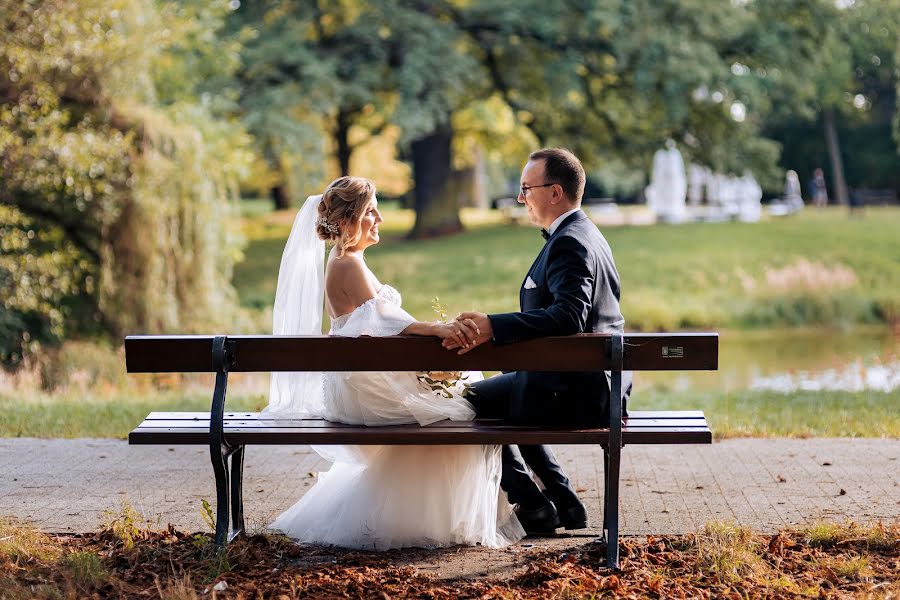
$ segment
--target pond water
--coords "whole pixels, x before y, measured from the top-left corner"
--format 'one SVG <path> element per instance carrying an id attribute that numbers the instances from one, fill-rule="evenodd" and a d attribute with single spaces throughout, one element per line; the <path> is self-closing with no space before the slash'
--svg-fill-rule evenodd
<path id="1" fill-rule="evenodd" d="M 850 331 L 811 329 L 720 333 L 719 370 L 714 372 L 657 372 L 639 373 L 638 386 L 646 385 L 675 391 L 702 390 L 735 391 L 745 389 L 770 389 L 780 391 L 831 389 L 853 391 L 868 389 L 887 391 L 900 388 L 900 336 L 886 328 L 861 328 Z"/>

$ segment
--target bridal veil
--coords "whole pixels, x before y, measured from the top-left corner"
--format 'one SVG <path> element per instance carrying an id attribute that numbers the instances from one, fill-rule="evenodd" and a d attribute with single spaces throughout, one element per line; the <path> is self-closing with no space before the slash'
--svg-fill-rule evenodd
<path id="1" fill-rule="evenodd" d="M 273 335 L 321 335 L 324 299 L 324 276 L 325 242 L 316 236 L 315 227 L 321 195 L 309 196 L 295 218 L 280 265 L 273 314 Z M 323 374 L 319 372 L 272 372 L 270 385 L 269 404 L 262 412 L 262 416 L 278 418 L 309 418 L 321 415 L 323 411 Z"/>

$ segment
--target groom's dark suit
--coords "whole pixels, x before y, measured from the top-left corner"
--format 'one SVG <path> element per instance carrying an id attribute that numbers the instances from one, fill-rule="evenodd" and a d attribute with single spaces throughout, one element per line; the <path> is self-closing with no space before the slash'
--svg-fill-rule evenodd
<path id="1" fill-rule="evenodd" d="M 579 210 L 564 219 L 547 241 L 528 272 L 520 291 L 520 312 L 489 315 L 494 343 L 503 344 L 539 337 L 577 334 L 623 332 L 624 321 L 619 308 L 620 285 L 618 274 L 609 245 L 598 228 Z M 554 372 L 523 372 L 508 373 L 474 384 L 471 398 L 479 417 L 501 417 L 511 422 L 545 425 L 565 425 L 602 426 L 608 423 L 609 407 L 609 386 L 607 376 L 602 373 Z M 547 496 L 557 502 L 576 501 L 574 493 L 548 446 L 522 446 L 521 455 L 547 488 Z M 503 485 L 513 502 L 535 505 L 545 499 L 535 495 L 537 489 L 522 477 L 529 477 L 515 448 L 505 448 Z"/>

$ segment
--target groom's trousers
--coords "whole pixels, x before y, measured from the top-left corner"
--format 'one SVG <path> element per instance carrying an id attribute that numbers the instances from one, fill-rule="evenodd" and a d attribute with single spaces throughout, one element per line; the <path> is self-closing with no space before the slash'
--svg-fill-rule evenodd
<path id="1" fill-rule="evenodd" d="M 546 445 L 507 445 L 502 448 L 502 466 L 501 487 L 506 492 L 511 503 L 519 503 L 523 508 L 530 509 L 544 507 L 550 499 L 555 503 L 570 506 L 578 502 L 576 494 L 550 447 Z M 476 418 L 507 418 L 506 412 L 509 405 L 509 397 L 512 392 L 514 373 L 506 373 L 474 383 L 471 391 L 467 398 L 476 409 Z M 539 488 L 529 473 L 529 467 L 544 485 L 544 492 Z"/>

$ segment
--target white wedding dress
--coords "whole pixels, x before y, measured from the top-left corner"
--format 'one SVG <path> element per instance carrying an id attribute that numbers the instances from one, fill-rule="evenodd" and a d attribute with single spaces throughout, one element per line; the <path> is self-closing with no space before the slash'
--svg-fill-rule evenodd
<path id="1" fill-rule="evenodd" d="M 329 470 L 319 474 L 316 484 L 269 526 L 300 542 L 379 550 L 407 547 L 431 548 L 458 545 L 481 545 L 498 548 L 517 541 L 526 535 L 500 487 L 501 463 L 500 446 L 318 446 L 313 449 L 333 463 Z M 471 404 L 457 393 L 451 398 L 441 397 L 421 385 L 413 372 L 339 372 L 319 374 L 274 374 L 268 413 L 272 416 L 312 416 L 338 422 L 371 426 L 417 423 L 424 425 L 445 419 L 470 420 L 475 416 Z M 348 314 L 333 319 L 330 334 L 349 337 L 397 335 L 415 320 L 401 308 L 400 293 L 385 284 L 377 295 Z M 318 376 L 321 396 L 304 402 L 290 397 L 302 390 L 316 397 L 316 387 L 309 382 Z M 276 333 L 284 333 L 279 307 L 282 279 L 280 273 L 276 307 Z M 285 275 L 285 280 L 304 280 L 305 275 Z M 286 250 L 285 259 L 293 255 Z"/>

